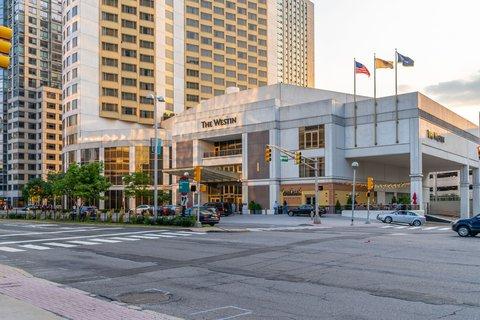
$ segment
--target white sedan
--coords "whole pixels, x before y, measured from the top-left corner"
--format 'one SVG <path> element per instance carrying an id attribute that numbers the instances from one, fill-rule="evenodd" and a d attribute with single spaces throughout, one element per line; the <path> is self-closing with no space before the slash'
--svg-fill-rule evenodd
<path id="1" fill-rule="evenodd" d="M 149 211 L 153 211 L 153 207 L 149 205 L 140 205 L 136 207 L 135 212 L 135 213 L 139 215 L 142 214 L 147 213 Z"/>
<path id="2" fill-rule="evenodd" d="M 390 223 L 394 222 L 399 223 L 406 223 L 413 226 L 420 226 L 426 223 L 426 218 L 423 216 L 411 211 L 402 210 L 398 210 L 390 213 L 384 213 L 377 215 L 377 219 L 385 223 Z"/>

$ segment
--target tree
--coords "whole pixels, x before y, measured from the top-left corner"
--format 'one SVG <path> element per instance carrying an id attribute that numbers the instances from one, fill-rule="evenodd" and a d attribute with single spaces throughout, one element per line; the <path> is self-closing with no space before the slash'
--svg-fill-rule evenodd
<path id="1" fill-rule="evenodd" d="M 158 201 L 160 205 L 169 204 L 171 201 L 171 193 L 167 191 L 161 190 L 159 190 L 158 195 Z"/>
<path id="2" fill-rule="evenodd" d="M 53 201 L 54 208 L 56 208 L 56 203 L 57 199 L 61 199 L 61 197 L 65 194 L 64 191 L 64 182 L 65 174 L 63 173 L 52 173 L 54 172 L 47 174 L 48 196 L 48 197 L 52 199 Z"/>
<path id="3" fill-rule="evenodd" d="M 88 203 L 92 205 L 95 201 L 103 198 L 102 194 L 106 192 L 111 186 L 111 184 L 105 176 L 103 176 L 103 163 L 99 162 L 95 162 L 91 163 L 85 164 L 76 169 L 72 169 L 72 173 L 77 175 L 69 181 L 69 187 L 72 187 L 71 183 L 76 182 L 75 186 L 73 186 L 73 196 L 78 199 L 81 199 L 82 204 Z"/>
<path id="4" fill-rule="evenodd" d="M 48 187 L 45 181 L 44 181 L 40 178 L 36 178 L 28 181 L 28 183 L 23 187 L 22 192 L 23 197 L 27 203 L 31 200 L 35 203 L 40 204 L 45 197 L 47 196 L 48 192 Z"/>
<path id="5" fill-rule="evenodd" d="M 125 198 L 140 197 L 146 197 L 151 196 L 151 191 L 149 190 L 150 180 L 149 175 L 143 172 L 137 172 L 127 175 L 122 178 L 125 186 Z"/>

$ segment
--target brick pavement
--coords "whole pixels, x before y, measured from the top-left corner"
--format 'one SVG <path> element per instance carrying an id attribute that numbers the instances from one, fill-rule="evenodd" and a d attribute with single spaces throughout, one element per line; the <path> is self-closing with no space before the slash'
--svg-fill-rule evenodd
<path id="1" fill-rule="evenodd" d="M 123 305 L 94 298 L 87 293 L 73 288 L 66 287 L 43 279 L 37 278 L 21 270 L 2 265 L 0 265 L 0 293 L 53 313 L 65 318 L 75 320 L 170 320 L 178 320 L 180 319 L 150 311 L 136 310 Z"/>

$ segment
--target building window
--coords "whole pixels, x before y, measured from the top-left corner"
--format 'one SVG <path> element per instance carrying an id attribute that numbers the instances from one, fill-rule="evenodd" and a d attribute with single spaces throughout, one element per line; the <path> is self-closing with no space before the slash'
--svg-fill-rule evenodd
<path id="1" fill-rule="evenodd" d="M 318 125 L 314 126 L 303 127 L 299 128 L 299 149 L 306 149 L 325 148 L 325 142 L 324 125 Z"/>
<path id="2" fill-rule="evenodd" d="M 99 161 L 99 149 L 97 148 L 93 148 L 89 149 L 82 149 L 81 152 L 81 163 L 82 165 L 88 163 L 96 162 Z"/>
<path id="3" fill-rule="evenodd" d="M 315 162 L 311 160 L 306 160 L 305 163 L 301 163 L 299 166 L 299 177 L 303 178 L 306 177 L 315 177 L 315 172 L 314 168 L 315 166 Z M 319 177 L 324 176 L 324 158 L 320 158 L 319 165 Z"/>

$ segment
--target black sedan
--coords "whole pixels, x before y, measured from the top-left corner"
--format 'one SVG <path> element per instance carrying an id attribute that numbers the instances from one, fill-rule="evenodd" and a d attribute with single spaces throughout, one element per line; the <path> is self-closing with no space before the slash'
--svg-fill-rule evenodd
<path id="1" fill-rule="evenodd" d="M 452 230 L 456 232 L 462 237 L 472 236 L 476 236 L 480 231 L 480 214 L 476 216 L 471 218 L 460 219 L 452 223 Z"/>
<path id="2" fill-rule="evenodd" d="M 216 224 L 220 222 L 220 215 L 215 209 L 207 207 L 201 206 L 200 209 L 200 222 L 203 224 L 210 224 L 208 225 L 213 226 Z M 186 209 L 184 216 L 192 216 L 197 217 L 198 207 L 194 207 Z"/>
<path id="3" fill-rule="evenodd" d="M 305 204 L 300 206 L 296 208 L 289 208 L 288 213 L 289 216 L 302 215 L 306 215 L 310 216 L 314 214 L 315 213 L 315 209 L 313 205 Z M 319 215 L 321 215 L 325 213 L 325 211 L 323 208 L 319 208 Z"/>

